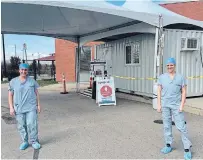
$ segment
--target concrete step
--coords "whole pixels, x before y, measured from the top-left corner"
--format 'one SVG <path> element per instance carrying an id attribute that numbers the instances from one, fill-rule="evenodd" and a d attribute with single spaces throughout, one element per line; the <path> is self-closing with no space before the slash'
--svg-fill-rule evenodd
<path id="1" fill-rule="evenodd" d="M 90 98 L 93 97 L 89 94 L 87 94 L 83 92 L 80 92 L 80 95 Z"/>
<path id="2" fill-rule="evenodd" d="M 87 94 L 91 94 L 92 96 L 92 89 L 87 89 L 83 91 L 83 92 Z"/>
<path id="3" fill-rule="evenodd" d="M 81 90 L 80 93 L 82 95 L 86 97 L 87 97 L 91 98 L 92 96 L 92 89 L 84 89 L 86 90 Z"/>

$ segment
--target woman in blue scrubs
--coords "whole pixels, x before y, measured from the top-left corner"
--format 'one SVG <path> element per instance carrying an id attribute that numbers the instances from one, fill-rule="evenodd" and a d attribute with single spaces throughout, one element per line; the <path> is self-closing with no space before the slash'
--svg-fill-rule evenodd
<path id="1" fill-rule="evenodd" d="M 20 134 L 22 141 L 20 145 L 20 150 L 24 150 L 29 146 L 28 139 L 28 135 L 29 133 L 30 140 L 33 148 L 38 150 L 41 146 L 38 141 L 38 119 L 37 121 L 38 116 L 37 111 L 40 112 L 40 108 L 39 97 L 38 88 L 39 86 L 37 82 L 32 78 L 28 76 L 28 68 L 29 68 L 28 64 L 22 63 L 19 67 L 20 76 L 15 78 L 10 81 L 9 86 L 9 93 L 8 97 L 10 109 L 10 114 L 14 116 L 15 115 L 18 125 L 18 130 Z"/>
<path id="2" fill-rule="evenodd" d="M 165 145 L 161 151 L 162 153 L 166 154 L 172 151 L 172 147 L 171 147 L 173 139 L 172 132 L 172 116 L 173 116 L 175 123 L 175 124 L 177 128 L 181 133 L 182 142 L 184 147 L 184 157 L 186 160 L 190 160 L 192 157 L 191 152 L 191 148 L 192 144 L 189 139 L 187 130 L 184 118 L 183 108 L 185 103 L 186 97 L 186 86 L 187 86 L 185 78 L 181 75 L 175 72 L 176 60 L 173 58 L 168 58 L 166 63 L 167 65 L 167 70 L 168 72 L 161 75 L 158 80 L 158 106 L 157 110 L 158 112 L 162 112 L 163 123 L 164 127 L 164 131 Z"/>

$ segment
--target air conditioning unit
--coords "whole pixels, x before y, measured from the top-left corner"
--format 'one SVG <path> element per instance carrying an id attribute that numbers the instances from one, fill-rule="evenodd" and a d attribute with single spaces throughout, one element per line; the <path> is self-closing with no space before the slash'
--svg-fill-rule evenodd
<path id="1" fill-rule="evenodd" d="M 181 50 L 184 51 L 192 51 L 199 50 L 199 39 L 195 38 L 181 38 Z"/>

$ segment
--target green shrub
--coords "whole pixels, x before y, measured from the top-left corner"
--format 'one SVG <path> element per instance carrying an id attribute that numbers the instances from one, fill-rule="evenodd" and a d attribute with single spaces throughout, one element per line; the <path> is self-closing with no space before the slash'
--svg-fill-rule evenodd
<path id="1" fill-rule="evenodd" d="M 8 81 L 9 81 L 14 78 L 19 76 L 19 71 L 17 70 L 10 70 L 12 71 L 8 71 Z"/>

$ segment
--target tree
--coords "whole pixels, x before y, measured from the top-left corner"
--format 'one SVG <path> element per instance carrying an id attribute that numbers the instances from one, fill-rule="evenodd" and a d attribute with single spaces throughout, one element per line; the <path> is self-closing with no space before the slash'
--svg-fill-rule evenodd
<path id="1" fill-rule="evenodd" d="M 10 59 L 10 64 L 8 66 L 8 78 L 9 82 L 11 79 L 16 77 L 19 76 L 19 70 L 18 72 L 19 68 L 19 64 L 21 63 L 21 59 L 18 57 L 12 56 Z"/>
<path id="2" fill-rule="evenodd" d="M 14 70 L 15 71 L 19 69 L 19 66 L 21 62 L 21 59 L 19 57 L 11 56 L 10 61 L 10 70 Z"/>

